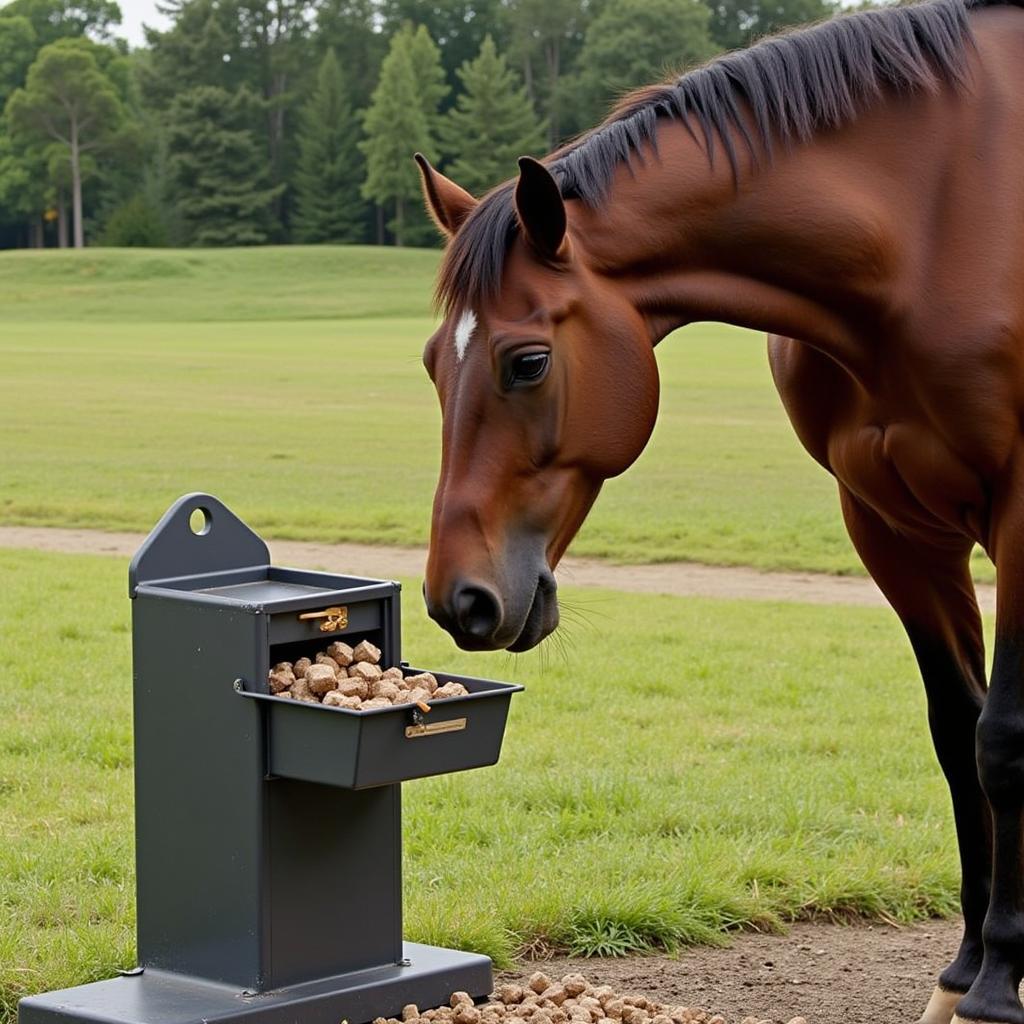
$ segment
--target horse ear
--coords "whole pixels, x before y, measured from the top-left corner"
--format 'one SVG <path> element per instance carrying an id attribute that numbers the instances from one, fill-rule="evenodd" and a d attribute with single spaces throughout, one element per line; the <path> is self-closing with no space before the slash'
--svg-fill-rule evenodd
<path id="1" fill-rule="evenodd" d="M 424 196 L 428 211 L 441 233 L 449 237 L 454 235 L 468 215 L 478 205 L 478 201 L 465 190 L 449 179 L 435 170 L 423 154 L 417 152 L 414 157 L 420 169 Z"/>
<path id="2" fill-rule="evenodd" d="M 533 158 L 524 156 L 519 159 L 520 174 L 515 191 L 515 202 L 520 224 L 526 238 L 531 245 L 543 258 L 551 260 L 563 255 L 567 225 L 565 206 L 558 186 L 548 169 L 541 163 Z"/>

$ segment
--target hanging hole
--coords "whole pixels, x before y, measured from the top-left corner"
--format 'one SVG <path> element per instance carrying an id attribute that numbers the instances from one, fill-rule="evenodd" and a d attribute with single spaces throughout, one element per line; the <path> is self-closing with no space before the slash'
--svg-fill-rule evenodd
<path id="1" fill-rule="evenodd" d="M 188 522 L 189 528 L 192 533 L 197 536 L 204 536 L 208 534 L 211 528 L 212 518 L 210 511 L 202 507 L 198 507 L 191 512 Z"/>

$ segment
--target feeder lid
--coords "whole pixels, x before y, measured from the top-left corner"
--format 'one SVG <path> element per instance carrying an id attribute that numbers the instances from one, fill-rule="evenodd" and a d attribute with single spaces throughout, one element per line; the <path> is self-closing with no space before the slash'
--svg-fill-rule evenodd
<path id="1" fill-rule="evenodd" d="M 255 567 L 267 567 L 270 563 L 270 554 L 266 543 L 216 497 L 199 491 L 179 498 L 162 517 L 132 559 L 129 570 L 130 596 L 134 597 L 139 585 L 161 581 Z"/>

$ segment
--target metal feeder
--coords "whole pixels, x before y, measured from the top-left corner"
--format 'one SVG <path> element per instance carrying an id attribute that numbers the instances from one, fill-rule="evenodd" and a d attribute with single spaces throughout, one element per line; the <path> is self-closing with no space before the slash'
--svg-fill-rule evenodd
<path id="1" fill-rule="evenodd" d="M 196 493 L 176 501 L 144 543 L 129 567 L 133 615 L 138 967 L 113 979 L 25 998 L 19 1003 L 19 1024 L 89 1021 L 131 1024 L 355 1024 L 398 1013 L 405 1004 L 439 1005 L 458 989 L 480 998 L 492 989 L 491 961 L 480 955 L 402 942 L 401 781 L 492 764 L 498 759 L 512 693 L 520 686 L 441 673 L 466 685 L 470 695 L 433 704 L 428 715 L 406 706 L 359 712 L 273 697 L 266 687 L 269 665 L 320 651 L 333 638 L 367 638 L 382 649 L 384 665 L 401 665 L 400 639 L 399 583 L 273 567 L 266 544 L 215 497 Z"/>

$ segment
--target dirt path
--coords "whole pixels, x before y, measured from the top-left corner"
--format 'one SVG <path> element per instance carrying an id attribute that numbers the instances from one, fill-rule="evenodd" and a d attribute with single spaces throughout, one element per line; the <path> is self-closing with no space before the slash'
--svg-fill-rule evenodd
<path id="1" fill-rule="evenodd" d="M 930 922 L 910 928 L 894 928 L 883 924 L 850 926 L 799 924 L 785 936 L 749 935 L 739 936 L 728 949 L 693 948 L 676 957 L 645 957 L 592 960 L 560 960 L 524 965 L 522 969 L 502 976 L 519 980 L 539 969 L 554 977 L 577 970 L 595 984 L 609 984 L 619 992 L 642 995 L 669 1004 L 708 1008 L 724 1016 L 728 1024 L 738 1024 L 746 1017 L 785 1023 L 798 1015 L 806 1018 L 807 1024 L 911 1024 L 918 1019 L 932 991 L 935 977 L 955 955 L 960 935 L 960 920 Z"/>
<path id="2" fill-rule="evenodd" d="M 668 563 L 649 565 L 617 565 L 596 559 L 567 557 L 559 568 L 559 579 L 569 585 L 604 588 L 641 593 L 882 607 L 885 601 L 871 580 L 866 578 L 840 577 L 819 573 L 765 572 L 743 567 L 725 567 L 688 563 Z M 378 577 L 417 576 L 423 572 L 424 551 L 418 548 L 273 540 L 270 546 L 277 564 Z M 0 527 L 0 546 L 60 552 L 104 554 L 130 557 L 143 540 L 142 534 L 101 532 L 89 530 L 31 527 Z M 994 587 L 981 584 L 978 595 L 986 612 L 994 610 Z"/>

